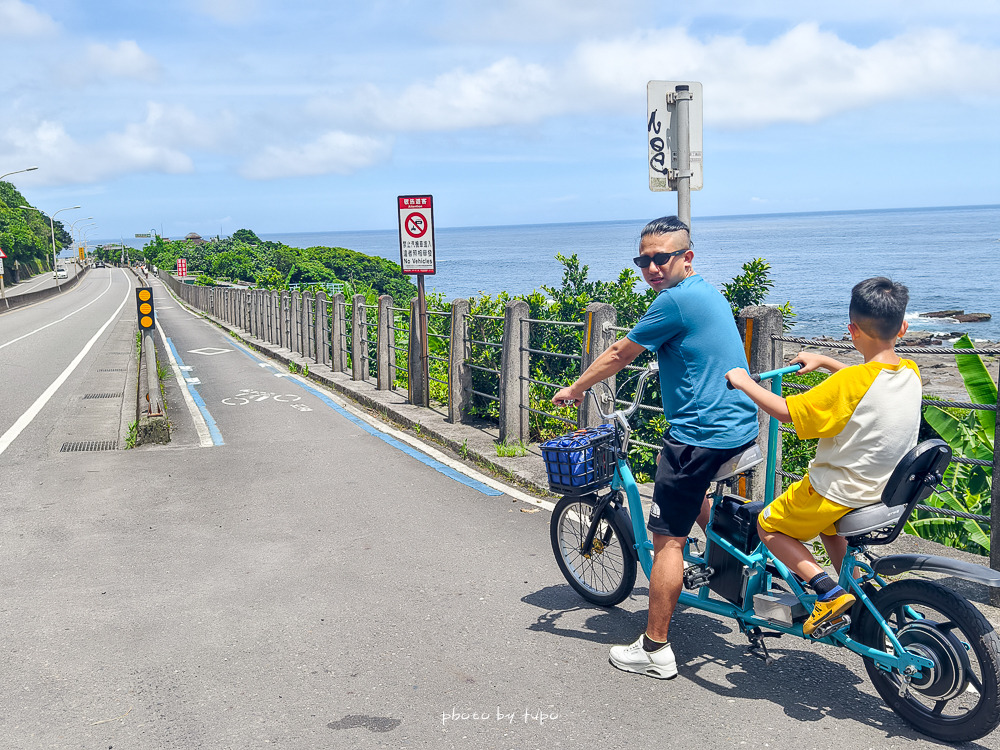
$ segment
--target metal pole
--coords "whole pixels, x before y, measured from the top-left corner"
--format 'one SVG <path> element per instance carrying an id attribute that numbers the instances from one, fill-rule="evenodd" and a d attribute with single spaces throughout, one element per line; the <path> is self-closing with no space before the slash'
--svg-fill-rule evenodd
<path id="1" fill-rule="evenodd" d="M 997 469 L 1000 462 L 998 458 L 996 447 L 1000 445 L 1000 394 L 995 407 L 996 419 L 994 429 L 994 447 L 991 478 L 990 547 L 990 567 L 994 570 L 1000 570 L 1000 488 L 997 481 L 998 473 Z M 989 594 L 991 603 L 995 606 L 1000 606 L 1000 590 L 991 587 Z M 998 384 L 1000 384 L 1000 368 L 998 368 Z"/>
<path id="2" fill-rule="evenodd" d="M 691 176 L 690 159 L 690 103 L 692 96 L 687 85 L 677 85 L 675 89 L 675 114 L 677 118 L 677 175 L 676 179 L 678 208 L 677 217 L 691 227 L 691 218 L 690 181 Z"/>
<path id="3" fill-rule="evenodd" d="M 418 276 L 418 298 L 419 322 L 421 333 L 421 361 L 423 401 L 421 405 L 430 406 L 429 393 L 429 361 L 428 332 L 428 321 L 423 274 Z"/>
<path id="4" fill-rule="evenodd" d="M 53 261 L 53 271 L 57 285 L 57 289 L 61 291 L 61 287 L 59 283 L 57 267 L 56 251 L 54 237 L 54 224 L 52 215 L 50 215 L 50 226 L 52 243 Z"/>

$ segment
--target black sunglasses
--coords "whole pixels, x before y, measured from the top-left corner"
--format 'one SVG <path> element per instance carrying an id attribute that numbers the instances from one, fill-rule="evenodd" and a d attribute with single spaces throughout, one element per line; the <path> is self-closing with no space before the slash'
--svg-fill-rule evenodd
<path id="1" fill-rule="evenodd" d="M 633 262 L 641 269 L 648 268 L 651 263 L 655 263 L 658 266 L 662 266 L 672 257 L 686 253 L 689 249 L 684 249 L 669 253 L 661 252 L 651 256 L 645 255 L 641 255 L 633 258 Z"/>

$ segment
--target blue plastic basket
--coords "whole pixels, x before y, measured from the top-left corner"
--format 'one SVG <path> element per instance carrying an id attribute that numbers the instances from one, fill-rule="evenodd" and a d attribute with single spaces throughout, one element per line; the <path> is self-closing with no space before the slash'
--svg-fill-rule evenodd
<path id="1" fill-rule="evenodd" d="M 614 426 L 606 424 L 580 430 L 548 440 L 540 445 L 551 491 L 563 495 L 581 495 L 591 493 L 611 483 L 616 463 Z"/>

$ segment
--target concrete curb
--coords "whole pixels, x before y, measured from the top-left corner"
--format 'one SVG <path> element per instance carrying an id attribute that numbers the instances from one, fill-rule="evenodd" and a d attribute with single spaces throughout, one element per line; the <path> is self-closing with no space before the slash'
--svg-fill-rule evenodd
<path id="1" fill-rule="evenodd" d="M 91 266 L 86 266 L 70 280 L 60 286 L 62 288 L 52 288 L 14 295 L 8 294 L 6 298 L 9 306 L 0 303 L 0 314 L 33 304 L 40 301 L 56 296 L 74 288 L 85 275 L 90 272 Z"/>

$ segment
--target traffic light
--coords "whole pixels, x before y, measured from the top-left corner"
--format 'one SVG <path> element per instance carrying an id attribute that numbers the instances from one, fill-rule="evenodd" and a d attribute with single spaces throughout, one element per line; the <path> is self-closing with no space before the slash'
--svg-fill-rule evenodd
<path id="1" fill-rule="evenodd" d="M 149 331 L 155 329 L 155 322 L 152 289 L 149 287 L 141 287 L 136 289 L 136 295 L 138 318 L 138 324 L 140 331 Z"/>

